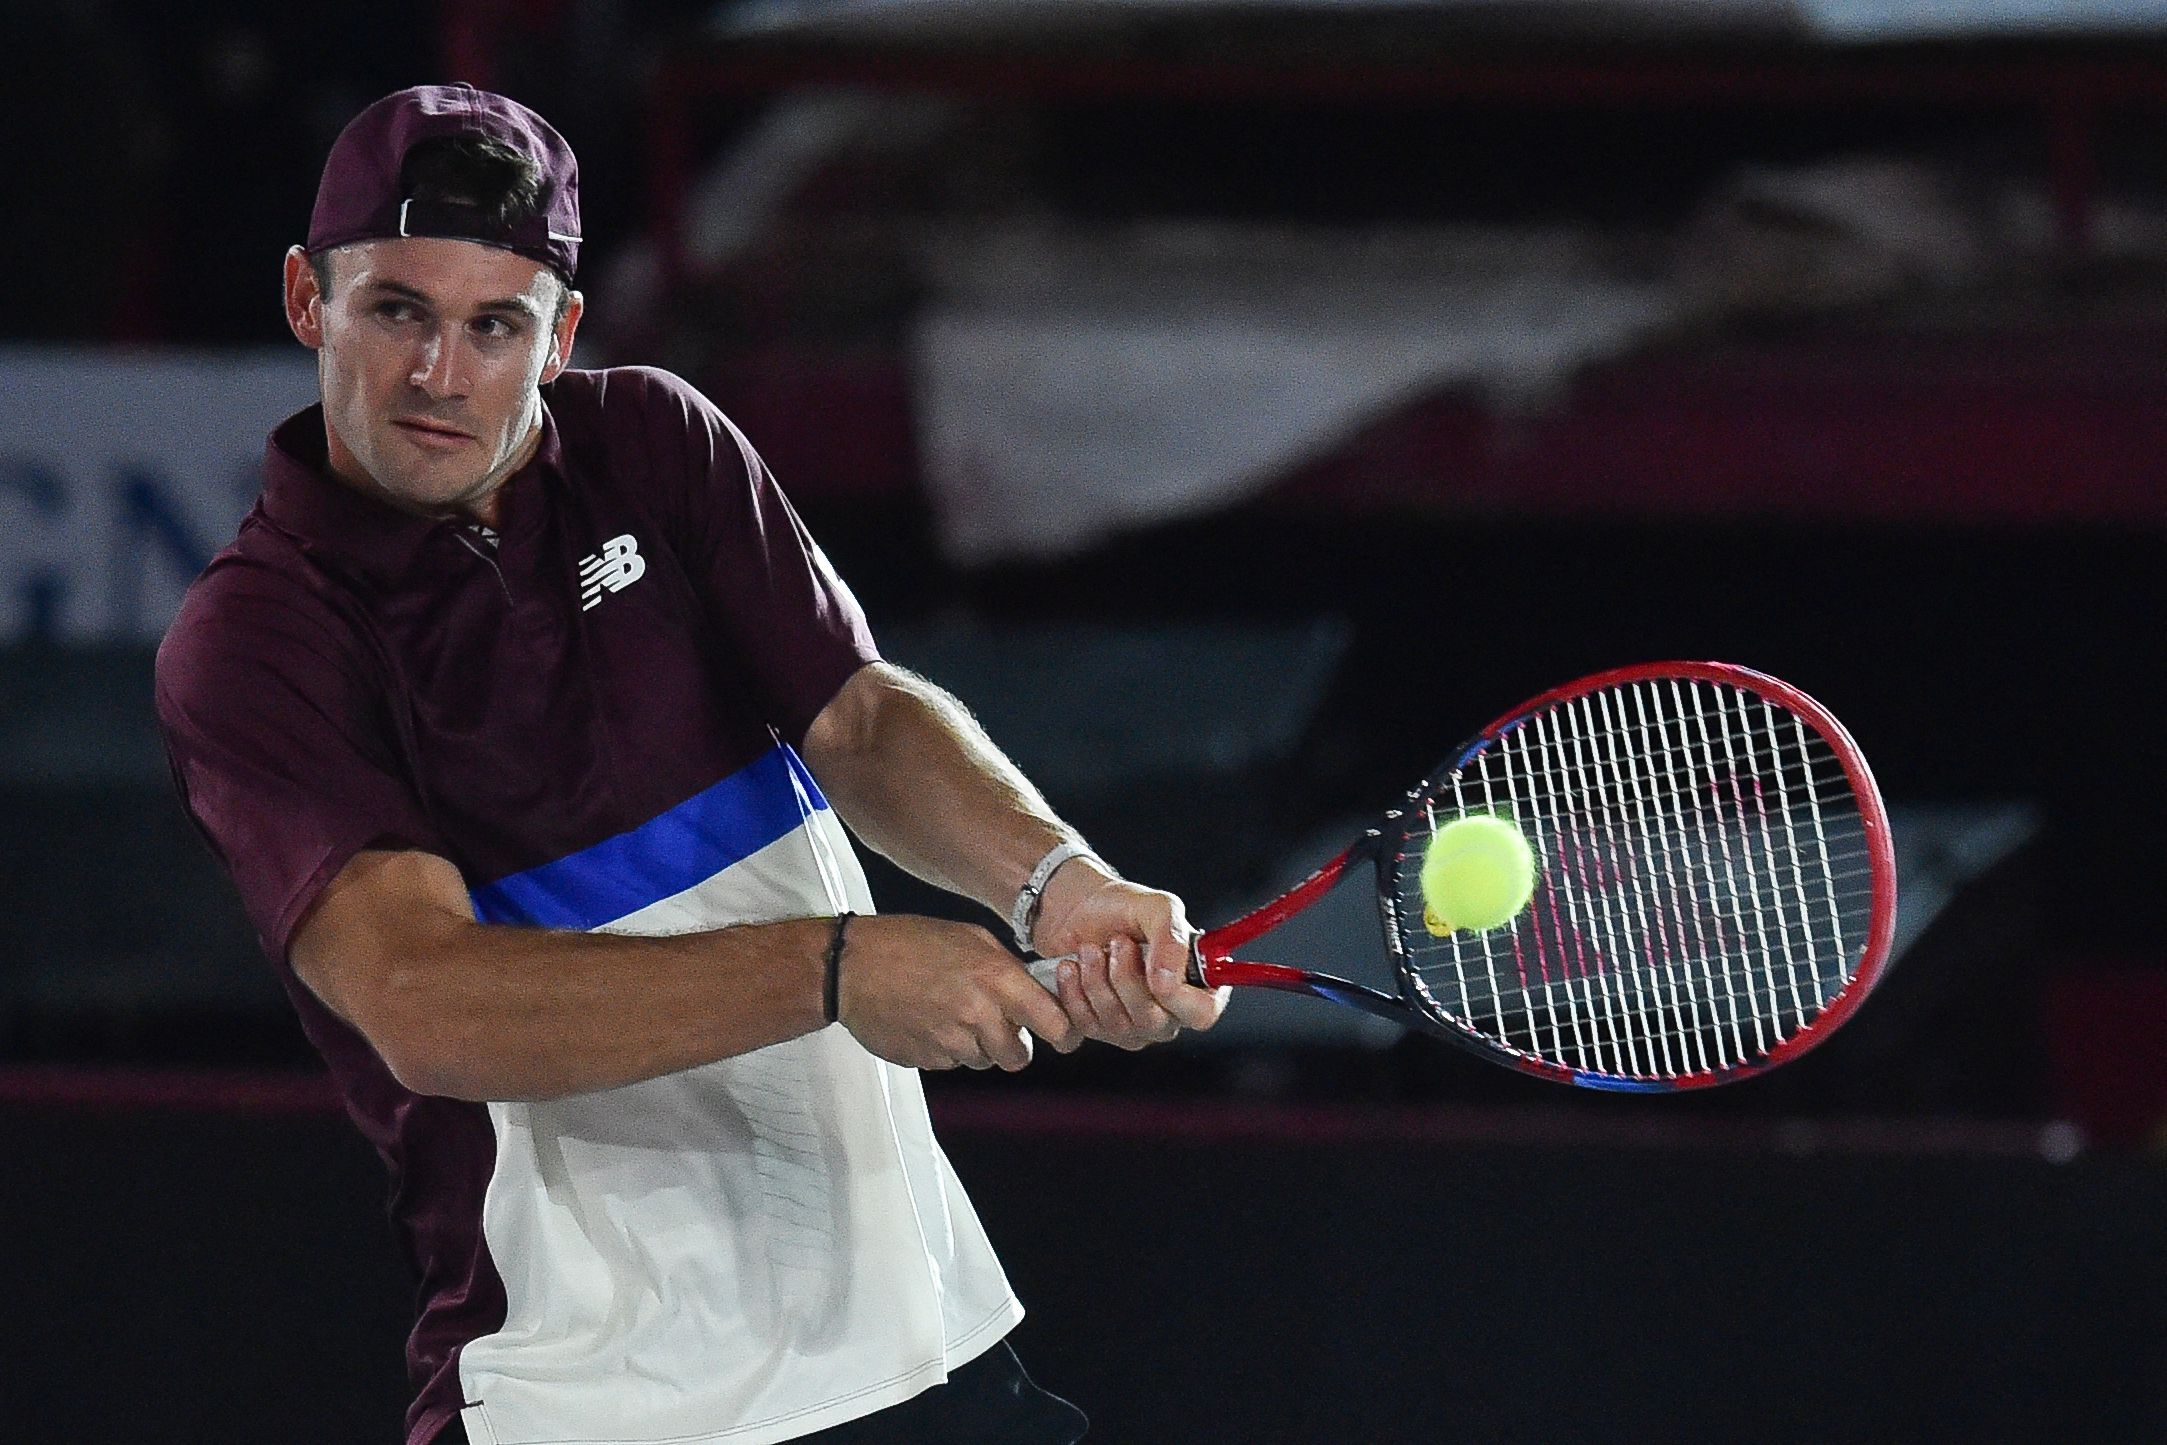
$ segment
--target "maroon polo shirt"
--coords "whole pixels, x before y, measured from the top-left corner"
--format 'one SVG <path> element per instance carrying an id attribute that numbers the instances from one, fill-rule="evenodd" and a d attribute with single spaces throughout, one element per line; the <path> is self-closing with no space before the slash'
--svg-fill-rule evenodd
<path id="1" fill-rule="evenodd" d="M 408 1439 L 427 1441 L 459 1408 L 456 1349 L 504 1323 L 504 1291 L 479 1229 L 495 1146 L 485 1106 L 405 1090 L 365 1040 L 298 983 L 287 960 L 293 933 L 329 880 L 362 848 L 411 846 L 442 855 L 461 869 L 483 919 L 590 927 L 718 862 L 698 849 L 756 845 L 781 790 L 820 800 L 792 750 L 845 679 L 878 655 L 861 613 L 743 436 L 694 388 L 661 370 L 566 371 L 543 389 L 542 437 L 533 459 L 503 485 L 499 535 L 471 523 L 413 517 L 329 478 L 321 408 L 299 412 L 270 436 L 263 497 L 191 589 L 158 653 L 155 700 L 175 779 L 189 812 L 228 870 L 311 1040 L 324 1057 L 354 1119 L 391 1169 L 391 1216 L 421 1282 L 420 1313 L 407 1353 L 417 1395 Z"/>

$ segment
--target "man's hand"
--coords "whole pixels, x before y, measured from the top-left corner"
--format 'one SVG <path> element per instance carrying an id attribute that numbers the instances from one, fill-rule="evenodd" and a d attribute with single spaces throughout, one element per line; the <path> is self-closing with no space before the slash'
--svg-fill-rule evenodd
<path id="1" fill-rule="evenodd" d="M 1033 1033 L 1063 1053 L 1074 1050 L 1085 1037 L 1059 1005 L 988 931 L 976 926 L 911 915 L 871 915 L 850 921 L 839 975 L 838 1018 L 868 1050 L 895 1063 L 921 1069 L 963 1067 L 1020 1070 L 1030 1062 Z"/>
<path id="2" fill-rule="evenodd" d="M 910 873 L 1005 915 L 1023 878 L 1056 837 L 1072 837 L 1028 779 L 994 746 L 961 703 L 931 682 L 887 663 L 872 661 L 853 674 L 807 729 L 802 753 L 840 816 L 856 835 Z M 1035 941 L 1044 956 L 1076 955 L 1081 962 L 1057 982 L 1059 1007 L 1073 1030 L 1132 1049 L 1172 1037 L 1180 1027 L 1209 1028 L 1224 1008 L 1224 994 L 1188 986 L 1189 930 L 1178 898 L 1120 881 L 1080 856 L 1056 869 L 1043 893 Z M 843 984 L 845 1020 L 869 1047 L 891 1059 L 933 1067 L 977 1061 L 990 1022 L 981 1018 L 979 1050 L 940 1027 L 938 1004 L 912 1014 L 908 997 L 887 998 L 861 1023 L 851 1004 L 852 964 L 846 956 Z M 983 935 L 952 956 L 952 938 L 928 949 L 918 961 L 946 967 L 968 954 L 974 986 L 1027 984 L 1045 1005 L 1054 1002 L 1004 950 Z M 1018 1011 L 1030 1007 L 1003 991 L 1001 1016 L 1055 1041 Z M 1015 1052 L 984 1057 L 1014 1067 Z M 989 949 L 1003 953 L 1008 969 L 996 969 Z M 928 976 L 929 990 L 948 985 Z"/>
<path id="3" fill-rule="evenodd" d="M 1047 885 L 1033 939 L 1036 951 L 1047 957 L 1075 954 L 1075 961 L 1060 964 L 1056 992 L 1069 1020 L 1086 1036 L 1132 1050 L 1173 1038 L 1180 1028 L 1205 1029 L 1216 1023 L 1225 1006 L 1228 991 L 1199 988 L 1186 981 L 1192 932 L 1182 902 L 1172 894 L 1112 878 L 1086 856 L 1061 865 Z"/>

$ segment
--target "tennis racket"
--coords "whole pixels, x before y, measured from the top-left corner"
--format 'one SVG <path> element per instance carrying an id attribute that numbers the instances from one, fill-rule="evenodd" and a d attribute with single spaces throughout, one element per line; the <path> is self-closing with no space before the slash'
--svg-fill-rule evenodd
<path id="1" fill-rule="evenodd" d="M 1864 757 L 1836 717 L 1796 687 L 1742 666 L 1670 661 L 1598 673 L 1544 693 L 1492 722 L 1336 857 L 1282 896 L 1195 939 L 1190 982 L 1306 993 L 1445 1038 L 1525 1073 L 1595 1089 L 1658 1092 L 1704 1087 L 1747 1077 L 1797 1057 L 1827 1037 L 1855 1011 L 1884 970 L 1895 917 L 1895 868 L 1886 812 Z M 1537 867 L 1532 897 L 1509 923 L 1486 931 L 1435 931 L 1425 920 L 1420 871 L 1435 830 L 1474 813 L 1510 819 L 1527 839 Z M 1366 862 L 1373 867 L 1385 947 L 1396 972 L 1396 995 L 1303 968 L 1236 958 L 1233 952 L 1313 904 Z M 1056 961 L 1038 960 L 1031 971 L 1049 987 Z"/>

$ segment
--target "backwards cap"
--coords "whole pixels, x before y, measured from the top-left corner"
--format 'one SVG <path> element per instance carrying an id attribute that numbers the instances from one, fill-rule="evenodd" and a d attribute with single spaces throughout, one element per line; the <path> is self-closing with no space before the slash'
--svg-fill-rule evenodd
<path id="1" fill-rule="evenodd" d="M 564 138 L 537 113 L 510 99 L 463 84 L 413 87 L 382 98 L 359 113 L 338 136 L 325 163 L 305 245 L 311 255 L 352 242 L 412 235 L 471 240 L 504 248 L 554 268 L 569 284 L 575 272 L 580 238 L 577 161 Z M 539 180 L 539 203 L 532 214 L 505 226 L 491 226 L 474 206 L 416 201 L 402 190 L 401 175 L 411 149 L 422 141 L 463 136 L 493 140 L 530 160 Z"/>

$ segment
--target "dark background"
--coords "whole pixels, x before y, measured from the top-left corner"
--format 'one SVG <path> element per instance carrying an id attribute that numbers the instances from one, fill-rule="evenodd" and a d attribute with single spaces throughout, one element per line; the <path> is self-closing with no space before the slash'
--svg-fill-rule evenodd
<path id="1" fill-rule="evenodd" d="M 1216 917 L 1274 884 L 1299 846 L 1386 799 L 1513 700 L 1590 669 L 1661 655 L 1730 657 L 1800 682 L 1848 721 L 1899 811 L 2023 804 L 2037 823 L 2020 848 L 1960 885 L 1851 1028 L 1791 1070 L 1706 1096 L 1636 1100 L 1559 1092 L 1422 1042 L 1272 1041 L 1043 1059 L 1021 1078 L 929 1078 L 944 1136 L 1033 1314 L 1016 1339 L 1041 1379 L 1085 1403 L 1105 1440 L 2142 1439 L 2165 1433 L 2159 1149 L 2167 1119 L 2167 876 L 2155 699 L 2167 590 L 2167 488 L 2154 473 L 2167 393 L 2167 256 L 2107 247 L 2091 227 L 2103 200 L 2151 206 L 2167 178 L 2167 48 L 2145 37 L 1819 48 L 1780 33 L 1651 35 L 1357 11 L 1158 20 L 1072 44 L 1000 32 L 913 43 L 705 39 L 692 4 L 411 4 L 360 7 L 110 4 L 9 8 L 0 29 L 14 224 L 0 229 L 0 341 L 44 346 L 228 348 L 283 344 L 276 264 L 304 224 L 323 150 L 354 109 L 396 86 L 457 76 L 500 87 L 551 115 L 583 159 L 593 327 L 581 363 L 662 362 L 707 388 L 757 442 L 887 639 L 1115 628 L 1150 670 L 1155 636 L 1330 626 L 1344 642 L 1286 745 L 1227 770 L 1130 768 L 1048 791 L 1114 862 Z M 27 1441 L 368 1441 L 394 1438 L 410 1290 L 382 1215 L 382 1171 L 333 1105 L 223 882 L 168 795 L 148 715 L 148 651 L 27 637 L 0 653 L 0 1379 L 0 1434 Z M 1353 231 L 1377 225 L 1583 224 L 1658 271 L 1728 176 L 1864 152 L 1924 157 L 1976 188 L 2029 185 L 2053 201 L 2061 239 L 1947 289 L 1898 284 L 1817 303 L 1761 297 L 1599 365 L 1532 414 L 1449 391 L 1417 399 L 1239 506 L 1126 534 L 1061 563 L 967 567 L 945 559 L 917 463 L 905 342 L 927 287 L 903 260 L 914 223 L 1023 214 L 1075 229 L 1167 217 Z M 673 265 L 675 185 L 748 134 L 776 99 L 833 80 L 958 97 L 962 117 L 921 145 L 844 152 L 727 265 Z M 979 916 L 870 860 L 882 906 Z M 44 761 L 54 737 L 95 738 L 100 766 L 61 778 Z M 1274 678 L 1227 678 L 1234 708 Z"/>

